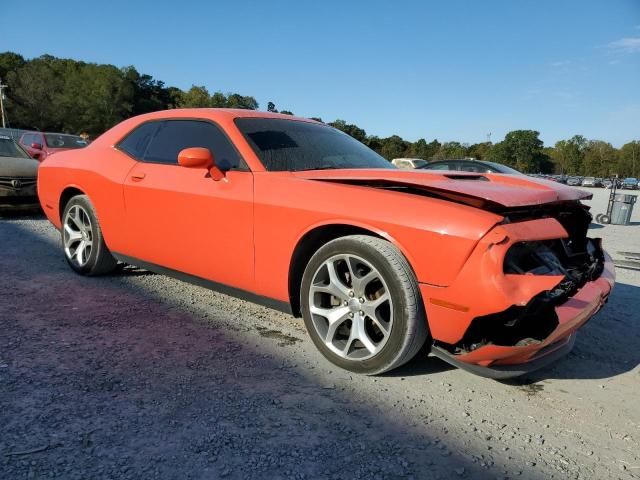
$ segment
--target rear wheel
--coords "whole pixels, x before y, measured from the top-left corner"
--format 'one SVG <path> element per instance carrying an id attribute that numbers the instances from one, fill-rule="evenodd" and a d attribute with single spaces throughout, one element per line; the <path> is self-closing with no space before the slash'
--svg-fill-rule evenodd
<path id="1" fill-rule="evenodd" d="M 318 250 L 311 259 L 304 273 L 301 291 L 301 306 L 306 327 L 314 343 L 324 356 L 334 364 L 351 371 L 367 374 L 378 374 L 395 368 L 409 361 L 423 345 L 428 335 L 428 329 L 422 301 L 414 274 L 402 253 L 390 243 L 379 238 L 362 235 L 354 235 L 333 240 Z"/>
<path id="2" fill-rule="evenodd" d="M 65 257 L 72 269 L 81 275 L 99 275 L 108 273 L 115 269 L 117 262 L 109 251 L 104 241 L 100 227 L 93 207 L 87 196 L 79 195 L 72 198 L 65 207 L 62 218 L 62 229 L 61 233 Z"/>

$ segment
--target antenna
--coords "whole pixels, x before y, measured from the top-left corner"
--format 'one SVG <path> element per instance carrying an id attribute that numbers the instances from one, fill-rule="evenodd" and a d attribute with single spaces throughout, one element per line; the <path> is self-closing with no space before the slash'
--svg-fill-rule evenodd
<path id="1" fill-rule="evenodd" d="M 8 86 L 4 84 L 3 84 L 1 78 L 0 80 L 0 110 L 2 121 L 2 127 L 6 129 L 6 122 L 4 106 L 4 98 L 5 100 L 4 89 Z"/>

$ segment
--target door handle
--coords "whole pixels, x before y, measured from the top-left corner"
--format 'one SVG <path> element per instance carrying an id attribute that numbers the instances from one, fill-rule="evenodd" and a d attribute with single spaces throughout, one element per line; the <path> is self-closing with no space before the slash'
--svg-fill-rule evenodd
<path id="1" fill-rule="evenodd" d="M 145 173 L 135 173 L 137 174 L 132 174 L 131 179 L 134 181 L 140 181 L 144 179 L 146 175 Z"/>

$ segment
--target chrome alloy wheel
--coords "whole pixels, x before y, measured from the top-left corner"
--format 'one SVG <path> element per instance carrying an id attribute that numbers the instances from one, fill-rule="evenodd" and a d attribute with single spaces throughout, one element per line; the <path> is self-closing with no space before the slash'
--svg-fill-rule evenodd
<path id="1" fill-rule="evenodd" d="M 337 355 L 348 360 L 365 360 L 379 353 L 388 340 L 393 324 L 393 304 L 388 287 L 381 273 L 367 261 L 355 254 L 334 255 L 323 262 L 314 273 L 309 293 L 309 309 L 315 329 L 328 348 Z"/>
<path id="2" fill-rule="evenodd" d="M 63 226 L 63 240 L 65 253 L 68 259 L 79 267 L 83 267 L 87 264 L 93 248 L 93 234 L 91 220 L 87 211 L 81 205 L 73 205 L 68 211 L 64 219 Z"/>

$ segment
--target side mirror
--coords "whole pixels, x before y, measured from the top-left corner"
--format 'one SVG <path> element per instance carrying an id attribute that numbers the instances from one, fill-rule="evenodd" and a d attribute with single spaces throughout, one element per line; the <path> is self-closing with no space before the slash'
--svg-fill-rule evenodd
<path id="1" fill-rule="evenodd" d="M 42 144 L 38 143 L 32 143 L 31 146 L 32 149 L 41 150 L 42 150 L 43 147 Z"/>
<path id="2" fill-rule="evenodd" d="M 217 181 L 221 180 L 224 176 L 223 172 L 216 166 L 214 158 L 209 149 L 200 147 L 192 147 L 181 150 L 178 156 L 178 165 L 188 168 L 203 168 L 208 169 L 210 175 L 213 180 Z"/>

